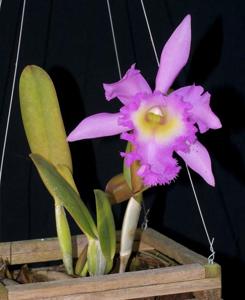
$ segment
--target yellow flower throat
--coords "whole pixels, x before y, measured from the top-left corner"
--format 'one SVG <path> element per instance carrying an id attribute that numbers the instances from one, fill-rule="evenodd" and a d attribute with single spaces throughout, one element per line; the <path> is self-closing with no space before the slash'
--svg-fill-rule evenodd
<path id="1" fill-rule="evenodd" d="M 179 118 L 171 113 L 167 107 L 159 106 L 155 106 L 153 107 L 139 110 L 135 115 L 134 120 L 135 124 L 138 129 L 140 133 L 141 138 L 145 139 L 146 138 L 154 138 L 158 141 L 165 142 L 172 139 L 176 134 L 178 134 L 182 127 Z"/>
<path id="2" fill-rule="evenodd" d="M 161 107 L 157 106 L 152 108 L 147 111 L 145 117 L 146 121 L 152 124 L 153 125 L 163 125 L 166 121 L 166 114 Z"/>

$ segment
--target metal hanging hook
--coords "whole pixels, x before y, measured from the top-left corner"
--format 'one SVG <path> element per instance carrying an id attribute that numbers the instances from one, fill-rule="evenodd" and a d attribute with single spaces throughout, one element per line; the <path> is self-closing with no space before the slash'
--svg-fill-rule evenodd
<path id="1" fill-rule="evenodd" d="M 146 212 L 143 202 L 142 204 L 144 212 L 144 219 L 141 225 L 141 229 L 144 230 L 146 230 L 148 227 L 148 223 L 149 221 L 148 216 L 150 212 L 150 208 L 149 210 L 148 208 Z"/>
<path id="2" fill-rule="evenodd" d="M 208 258 L 208 263 L 210 264 L 214 264 L 215 254 L 214 248 L 213 247 L 214 239 L 213 237 L 210 245 L 210 249 L 211 253 L 209 257 Z"/>

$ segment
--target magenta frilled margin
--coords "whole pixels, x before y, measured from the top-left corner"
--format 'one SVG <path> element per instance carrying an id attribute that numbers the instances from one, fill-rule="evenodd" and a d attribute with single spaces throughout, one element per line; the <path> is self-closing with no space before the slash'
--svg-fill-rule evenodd
<path id="1" fill-rule="evenodd" d="M 112 84 L 103 84 L 107 101 L 117 97 L 123 105 L 119 113 L 100 113 L 84 119 L 68 136 L 68 141 L 72 141 L 121 134 L 121 138 L 128 141 L 134 145 L 132 153 L 120 153 L 125 159 L 128 166 L 136 160 L 140 162 L 138 174 L 143 180 L 145 185 L 150 186 L 169 183 L 176 177 L 180 169 L 176 160 L 173 156 L 174 151 L 182 158 L 188 166 L 200 175 L 208 184 L 215 186 L 214 177 L 212 173 L 210 156 L 205 147 L 197 141 L 196 135 L 197 131 L 203 133 L 210 129 L 216 129 L 221 128 L 221 123 L 217 116 L 213 113 L 209 105 L 210 99 L 210 94 L 204 91 L 202 87 L 194 85 L 184 87 L 167 94 L 173 82 L 188 60 L 191 41 L 191 16 L 187 15 L 168 40 L 163 49 L 161 56 L 159 69 L 157 74 L 155 88 L 153 92 L 146 81 L 133 64 L 121 80 Z"/>

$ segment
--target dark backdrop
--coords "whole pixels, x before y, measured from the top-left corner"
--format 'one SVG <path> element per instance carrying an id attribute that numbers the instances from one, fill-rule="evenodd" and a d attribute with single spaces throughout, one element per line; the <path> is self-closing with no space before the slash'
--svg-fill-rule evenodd
<path id="1" fill-rule="evenodd" d="M 106 1 L 27 0 L 27 4 L 14 100 L 10 123 L 0 196 L 0 241 L 47 237 L 55 235 L 53 202 L 46 191 L 28 157 L 29 150 L 21 122 L 18 100 L 18 80 L 20 71 L 28 64 L 36 64 L 46 69 L 55 83 L 67 132 L 71 130 L 84 117 L 101 111 L 116 112 L 120 106 L 119 101 L 109 102 L 105 101 L 102 83 L 118 81 L 118 76 Z M 150 0 L 144 0 L 157 49 L 158 55 L 173 30 L 187 13 L 192 14 L 192 45 L 191 56 L 188 64 L 175 83 L 175 88 L 195 82 L 204 86 L 212 95 L 211 106 L 223 123 L 222 130 L 210 131 L 199 138 L 207 146 L 212 157 L 213 169 L 216 180 L 216 188 L 211 188 L 198 176 L 193 173 L 193 178 L 210 235 L 215 238 L 216 259 L 223 267 L 223 286 L 225 299 L 236 299 L 243 282 L 239 280 L 239 271 L 243 271 L 245 256 L 245 184 L 245 130 L 245 6 L 244 1 Z M 209 255 L 209 247 L 184 167 L 177 181 L 168 186 L 154 188 L 147 192 L 145 198 L 146 209 L 150 208 L 149 225 L 197 251 L 205 255 Z M 121 65 L 123 74 L 134 61 L 153 87 L 157 67 L 139 0 L 110 0 Z M 104 188 L 107 181 L 115 174 L 121 172 L 122 162 L 119 153 L 126 145 L 116 136 L 71 144 L 75 173 L 75 178 L 82 196 L 92 211 L 94 207 L 93 188 Z M 14 63 L 22 5 L 22 1 L 12 0 L 3 0 L 0 19 L 0 145 L 2 146 L 14 68 Z M 114 209 L 119 229 L 124 207 L 118 207 Z M 72 233 L 80 232 L 72 222 Z"/>

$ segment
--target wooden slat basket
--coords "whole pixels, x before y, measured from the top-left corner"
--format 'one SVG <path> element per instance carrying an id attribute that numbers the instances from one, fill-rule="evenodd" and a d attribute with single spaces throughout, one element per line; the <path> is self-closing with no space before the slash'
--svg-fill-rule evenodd
<path id="1" fill-rule="evenodd" d="M 210 268 L 207 265 L 207 259 L 157 232 L 150 228 L 137 234 L 135 244 L 139 251 L 156 250 L 178 262 L 180 265 L 142 271 L 127 272 L 122 274 L 112 274 L 100 276 L 81 278 L 74 278 L 63 280 L 7 286 L 0 283 L 0 300 L 52 299 L 61 300 L 70 300 L 118 299 L 145 299 L 148 297 L 154 297 L 148 299 L 211 299 L 216 300 L 221 299 L 221 282 L 220 271 L 210 272 Z M 16 242 L 0 243 L 0 255 L 4 260 L 8 260 L 11 265 L 60 260 L 61 256 L 58 243 L 57 238 L 52 238 L 41 240 L 33 240 Z M 73 237 L 74 253 L 75 258 L 87 244 L 86 238 L 82 235 Z M 184 297 L 187 293 L 193 295 Z M 214 270 L 220 270 L 219 266 Z M 183 298 L 178 298 L 181 294 Z M 153 298 L 157 296 L 162 296 L 158 298 Z"/>

